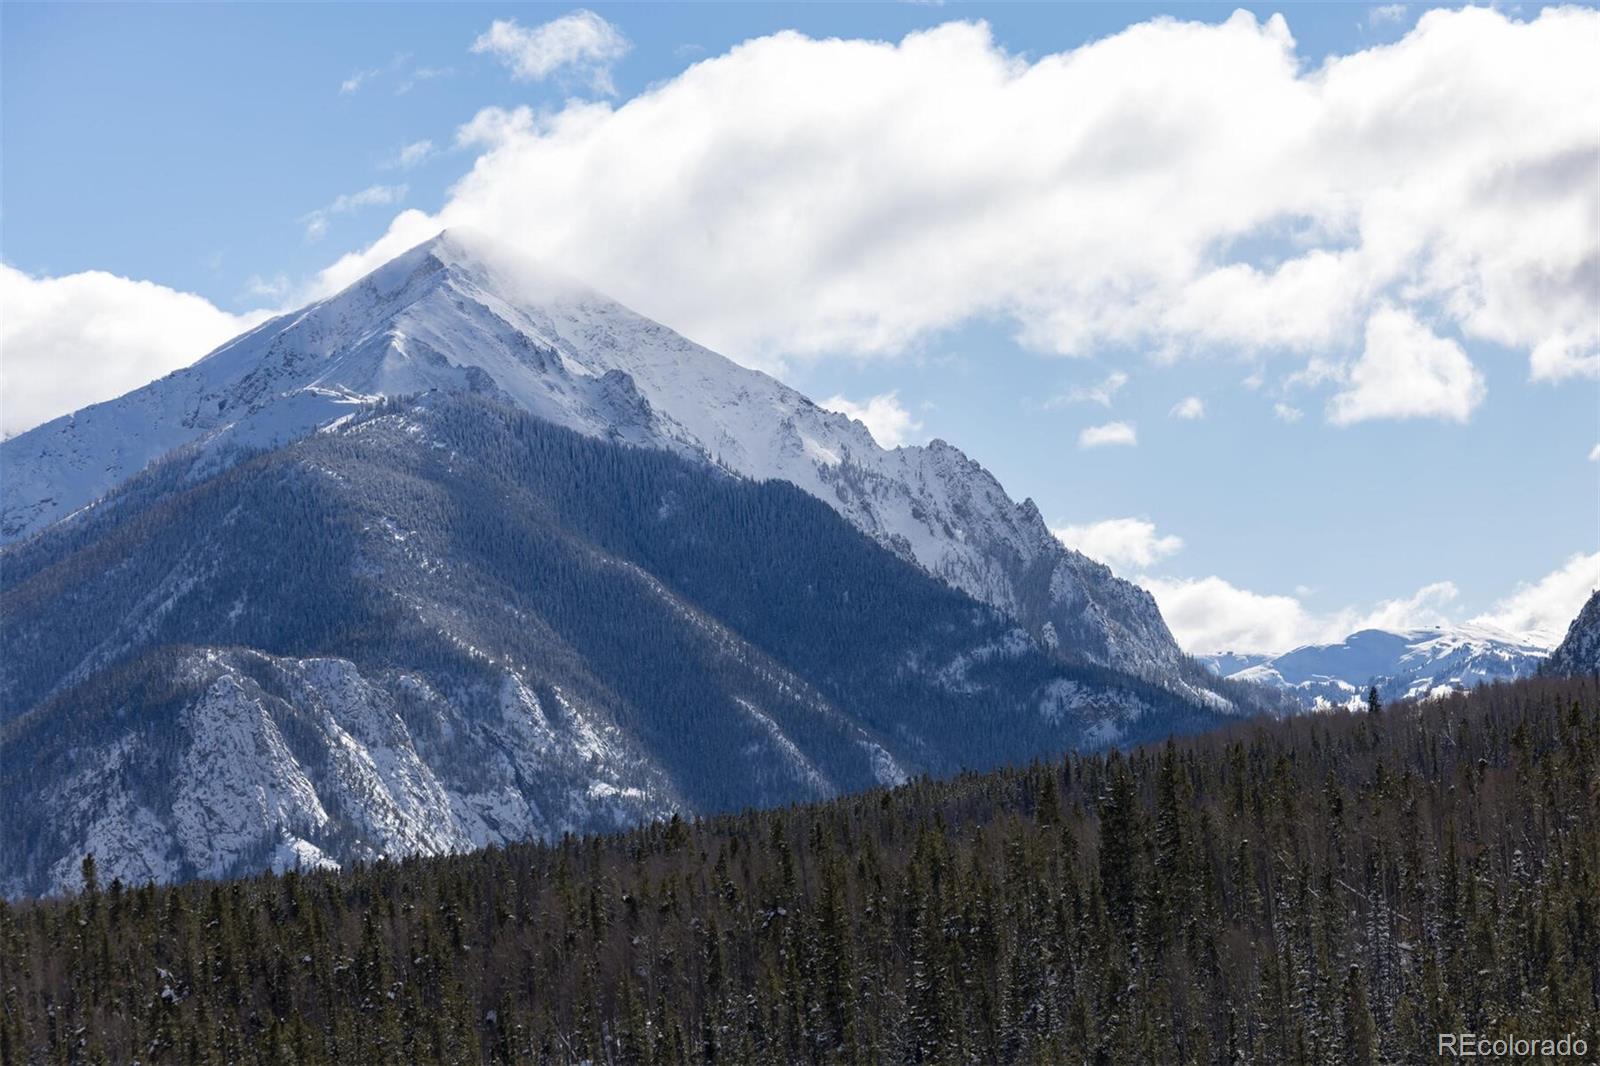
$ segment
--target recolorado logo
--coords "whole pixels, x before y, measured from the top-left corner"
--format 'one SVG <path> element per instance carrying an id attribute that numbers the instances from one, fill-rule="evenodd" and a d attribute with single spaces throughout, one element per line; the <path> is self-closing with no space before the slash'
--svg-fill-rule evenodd
<path id="1" fill-rule="evenodd" d="M 1562 1058 L 1587 1056 L 1588 1046 L 1584 1039 L 1567 1034 L 1559 1038 L 1490 1037 L 1472 1033 L 1439 1033 L 1438 1038 L 1438 1056 L 1516 1058 L 1547 1057 Z"/>

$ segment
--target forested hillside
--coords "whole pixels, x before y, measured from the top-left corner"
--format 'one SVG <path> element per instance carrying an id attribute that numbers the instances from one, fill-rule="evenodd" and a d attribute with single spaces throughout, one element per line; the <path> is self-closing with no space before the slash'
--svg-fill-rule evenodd
<path id="1" fill-rule="evenodd" d="M 622 828 L 677 812 L 690 816 L 828 798 L 925 773 L 941 775 L 1215 727 L 1233 707 L 1213 691 L 1179 695 L 1169 687 L 1046 649 L 1011 620 L 914 567 L 787 482 L 742 480 L 664 452 L 585 437 L 487 397 L 433 394 L 353 412 L 340 426 L 199 477 L 188 454 L 168 459 L 77 518 L 0 553 L 0 895 L 39 895 L 78 887 L 81 855 L 99 851 L 104 875 L 139 882 L 247 875 L 265 867 L 466 851 L 489 844 Z"/>
<path id="2" fill-rule="evenodd" d="M 1537 679 L 1428 703 L 1259 723 L 1161 746 L 873 791 L 810 806 L 651 826 L 625 834 L 322 872 L 160 888 L 98 881 L 79 897 L 0 908 L 0 948 L 6 959 L 0 1053 L 7 1062 L 1048 1063 L 1431 1063 L 1437 1031 L 1578 1036 L 1600 1049 L 1600 688 L 1593 679 Z"/>

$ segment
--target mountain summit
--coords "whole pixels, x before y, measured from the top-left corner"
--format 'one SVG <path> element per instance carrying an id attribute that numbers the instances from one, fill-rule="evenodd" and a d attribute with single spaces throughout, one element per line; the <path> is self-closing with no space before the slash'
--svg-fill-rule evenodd
<path id="1" fill-rule="evenodd" d="M 1030 499 L 1016 504 L 987 470 L 944 441 L 884 450 L 858 421 L 825 409 L 765 374 L 745 368 L 628 309 L 476 235 L 448 231 L 410 250 L 328 299 L 264 323 L 187 367 L 122 397 L 55 420 L 0 444 L 0 538 L 16 541 L 88 505 L 174 448 L 188 448 L 195 477 L 223 468 L 239 455 L 294 440 L 349 415 L 359 404 L 432 390 L 486 392 L 511 402 L 539 418 L 602 439 L 660 447 L 753 480 L 784 479 L 822 500 L 866 534 L 908 561 L 1018 621 L 1043 644 L 1080 659 L 1171 682 L 1213 703 L 1220 699 L 1194 681 L 1150 594 L 1055 540 Z"/>

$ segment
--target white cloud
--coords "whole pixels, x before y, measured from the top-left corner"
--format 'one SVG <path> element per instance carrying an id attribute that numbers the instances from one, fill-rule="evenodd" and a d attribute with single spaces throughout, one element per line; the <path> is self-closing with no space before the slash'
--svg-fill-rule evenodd
<path id="1" fill-rule="evenodd" d="M 1293 596 L 1260 594 L 1236 587 L 1218 576 L 1195 579 L 1168 579 L 1144 577 L 1139 582 L 1153 594 L 1168 626 L 1181 647 L 1195 655 L 1227 650 L 1242 653 L 1276 653 L 1306 642 L 1307 635 L 1316 628 L 1304 606 Z"/>
<path id="2" fill-rule="evenodd" d="M 1304 414 L 1301 410 L 1287 403 L 1277 402 L 1273 408 L 1274 415 L 1278 420 L 1288 423 L 1298 422 Z"/>
<path id="3" fill-rule="evenodd" d="M 386 67 L 366 69 L 352 75 L 341 83 L 340 94 L 352 94 L 359 91 L 375 80 L 385 78 L 393 83 L 393 93 L 397 96 L 405 94 L 420 83 L 452 75 L 453 69 L 444 67 L 416 66 L 412 53 L 406 52 L 394 55 Z"/>
<path id="4" fill-rule="evenodd" d="M 264 277 L 260 275 L 252 275 L 245 284 L 245 294 L 251 298 L 283 303 L 293 290 L 294 286 L 287 275 L 281 272 L 270 277 Z"/>
<path id="5" fill-rule="evenodd" d="M 421 67 L 417 67 L 402 72 L 401 79 L 394 89 L 394 94 L 398 96 L 406 94 L 418 84 L 436 79 L 450 76 L 453 72 L 453 68 Z"/>
<path id="6" fill-rule="evenodd" d="M 1542 340 L 1533 350 L 1530 356 L 1530 377 L 1536 381 L 1557 381 L 1572 377 L 1600 378 L 1600 344 L 1593 340 L 1561 333 Z"/>
<path id="7" fill-rule="evenodd" d="M 820 406 L 843 414 L 864 424 L 878 444 L 887 448 L 894 448 L 914 441 L 914 436 L 923 427 L 899 401 L 896 390 L 870 397 L 863 405 L 837 395 L 821 402 Z"/>
<path id="8" fill-rule="evenodd" d="M 1205 408 L 1203 400 L 1197 396 L 1188 396 L 1176 403 L 1169 412 L 1169 416 L 1185 420 L 1194 420 L 1203 418 L 1205 414 Z"/>
<path id="9" fill-rule="evenodd" d="M 1116 395 L 1129 381 L 1129 375 L 1121 371 L 1112 371 L 1101 383 L 1075 387 L 1046 401 L 1045 407 L 1057 407 L 1072 403 L 1083 402 L 1091 402 L 1107 407 L 1111 405 Z"/>
<path id="10" fill-rule="evenodd" d="M 230 315 L 195 295 L 98 271 L 38 279 L 0 263 L 0 349 L 5 355 L 0 361 L 0 432 L 9 436 L 86 405 L 115 397 L 194 360 L 264 318 L 266 314 Z"/>
<path id="11" fill-rule="evenodd" d="M 1409 597 L 1383 601 L 1358 616 L 1354 623 L 1346 623 L 1340 615 L 1333 624 L 1336 631 L 1330 639 L 1336 639 L 1356 630 L 1375 628 L 1395 630 L 1449 625 L 1451 620 L 1446 608 L 1458 597 L 1458 587 L 1451 581 L 1440 581 L 1425 586 Z"/>
<path id="12" fill-rule="evenodd" d="M 1589 451 L 1588 458 L 1590 462 L 1600 462 L 1600 443 L 1598 443 Z"/>
<path id="13" fill-rule="evenodd" d="M 741 43 L 620 104 L 573 102 L 555 111 L 484 109 L 456 137 L 480 155 L 437 214 L 402 210 L 379 241 L 330 265 L 302 293 L 323 296 L 447 225 L 490 231 L 647 314 L 753 366 L 826 355 L 893 353 L 979 315 L 1009 320 L 1027 344 L 1074 355 L 1136 346 L 1163 358 L 1230 352 L 1258 371 L 1277 352 L 1341 362 L 1358 357 L 1364 324 L 1386 309 L 1433 322 L 1439 332 L 1523 350 L 1536 380 L 1600 373 L 1600 320 L 1592 305 L 1600 261 L 1592 180 L 1600 154 L 1600 84 L 1589 73 L 1600 11 L 1549 7 L 1530 20 L 1478 7 L 1428 11 L 1397 41 L 1317 63 L 1300 53 L 1284 20 L 1239 12 L 1215 25 L 1158 18 L 1065 53 L 1025 58 L 1004 51 L 982 23 L 952 22 L 892 42 L 809 38 L 790 31 Z M 560 35 L 502 22 L 479 41 L 529 77 L 601 69 L 620 45 L 576 12 Z M 1233 251 L 1266 243 L 1283 253 L 1256 258 Z M 330 216 L 315 212 L 303 221 L 320 233 Z"/>
<path id="14" fill-rule="evenodd" d="M 1350 372 L 1348 386 L 1329 401 L 1328 418 L 1337 426 L 1373 419 L 1432 418 L 1465 423 L 1485 396 L 1484 377 L 1454 340 L 1438 337 L 1407 311 L 1385 305 L 1374 312 L 1367 322 L 1365 350 Z"/>
<path id="15" fill-rule="evenodd" d="M 341 84 L 340 89 L 341 94 L 351 94 L 356 92 L 368 81 L 382 72 L 377 69 L 371 69 L 358 72 L 345 79 Z"/>
<path id="16" fill-rule="evenodd" d="M 1136 518 L 1115 518 L 1082 525 L 1070 525 L 1052 529 L 1053 534 L 1066 545 L 1123 573 L 1134 567 L 1148 567 L 1160 559 L 1178 552 L 1183 546 L 1182 539 L 1174 535 L 1160 535 L 1152 522 Z"/>
<path id="17" fill-rule="evenodd" d="M 1591 554 L 1575 553 L 1560 567 L 1534 582 L 1521 585 L 1487 612 L 1471 620 L 1476 623 L 1493 625 L 1550 646 L 1559 642 L 1589 596 L 1600 584 L 1600 551 Z"/>
<path id="18" fill-rule="evenodd" d="M 458 148 L 470 148 L 475 147 L 492 148 L 533 130 L 534 122 L 532 110 L 524 106 L 511 110 L 498 107 L 488 107 L 477 112 L 472 119 L 457 128 L 455 141 Z M 439 224 L 429 222 L 435 229 Z"/>
<path id="19" fill-rule="evenodd" d="M 1452 626 L 1460 621 L 1454 607 L 1459 595 L 1456 584 L 1445 580 L 1426 585 L 1413 594 L 1362 607 L 1351 606 L 1320 612 L 1309 609 L 1301 600 L 1312 591 L 1301 585 L 1293 595 L 1265 594 L 1238 587 L 1221 577 L 1165 578 L 1145 574 L 1134 579 L 1152 593 L 1177 641 L 1188 652 L 1200 654 L 1223 651 L 1272 654 L 1305 644 L 1338 641 L 1353 632 L 1373 627 L 1394 630 Z M 1536 644 L 1553 648 L 1600 581 L 1600 552 L 1575 554 L 1557 569 L 1534 582 L 1522 584 L 1487 611 L 1468 619 L 1468 624 L 1494 627 Z"/>
<path id="20" fill-rule="evenodd" d="M 507 66 L 518 80 L 541 81 L 569 67 L 586 78 L 597 93 L 615 95 L 610 67 L 630 49 L 630 43 L 612 24 L 593 12 L 581 9 L 530 29 L 524 28 L 513 19 L 495 20 L 487 31 L 476 39 L 471 47 L 471 52 L 491 54 Z"/>
<path id="21" fill-rule="evenodd" d="M 1398 23 L 1404 18 L 1407 10 L 1407 5 L 1400 3 L 1391 3 L 1370 8 L 1367 14 L 1367 21 L 1369 26 L 1375 26 Z"/>
<path id="22" fill-rule="evenodd" d="M 1000 49 L 982 23 L 953 22 L 891 42 L 807 38 L 792 31 L 744 42 L 619 105 L 575 102 L 556 112 L 485 111 L 461 135 L 483 153 L 432 223 L 494 231 L 658 319 L 751 364 L 843 353 L 895 353 L 941 330 L 982 315 L 1011 321 L 1026 344 L 1069 355 L 1133 346 L 1170 358 L 1192 353 L 1354 358 L 1365 322 L 1385 306 L 1435 322 L 1438 330 L 1525 351 L 1538 377 L 1600 371 L 1600 322 L 1592 311 L 1600 244 L 1592 222 L 1600 85 L 1589 72 L 1600 12 L 1548 7 L 1531 21 L 1477 7 L 1426 12 L 1399 40 L 1319 63 L 1301 54 L 1281 16 L 1259 21 L 1243 10 L 1217 25 L 1156 19 L 1069 52 L 1025 59 Z M 534 77 L 574 49 L 523 45 L 537 34 L 508 23 L 481 42 Z M 396 246 L 388 241 L 346 265 L 374 266 Z M 1258 257 L 1233 251 L 1265 244 L 1283 253 Z"/>
<path id="23" fill-rule="evenodd" d="M 1137 443 L 1136 429 L 1131 423 L 1118 421 L 1097 426 L 1087 427 L 1080 431 L 1078 439 L 1079 447 L 1086 449 L 1107 446 L 1131 446 Z"/>
<path id="24" fill-rule="evenodd" d="M 1452 582 L 1435 582 L 1408 597 L 1384 601 L 1365 609 L 1350 607 L 1322 614 L 1308 609 L 1297 595 L 1265 594 L 1243 589 L 1218 576 L 1170 579 L 1144 576 L 1137 581 L 1152 593 L 1179 645 L 1195 655 L 1228 650 L 1241 653 L 1276 654 L 1304 644 L 1339 641 L 1352 632 L 1367 628 L 1407 629 L 1450 624 L 1446 608 L 1458 595 Z"/>
<path id="25" fill-rule="evenodd" d="M 339 195 L 333 202 L 302 217 L 300 221 L 305 225 L 306 238 L 311 241 L 319 240 L 326 234 L 330 220 L 333 216 L 370 206 L 393 205 L 403 200 L 409 188 L 405 185 L 383 185 L 375 184 L 355 193 Z"/>
<path id="26" fill-rule="evenodd" d="M 405 144 L 397 153 L 393 160 L 388 164 L 391 168 L 410 169 L 420 164 L 433 156 L 436 152 L 433 142 L 429 138 Z"/>

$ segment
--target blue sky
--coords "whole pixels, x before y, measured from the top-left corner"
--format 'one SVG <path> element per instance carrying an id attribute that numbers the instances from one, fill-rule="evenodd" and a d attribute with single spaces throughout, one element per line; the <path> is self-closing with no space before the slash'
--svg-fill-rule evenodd
<path id="1" fill-rule="evenodd" d="M 1479 16 L 1343 4 L 1233 5 L 594 5 L 578 36 L 535 38 L 541 26 L 574 17 L 568 5 L 6 5 L 3 11 L 3 257 L 27 331 L 6 338 L 7 433 L 191 361 L 251 312 L 315 296 L 439 220 L 463 219 L 537 242 L 619 298 L 819 399 L 872 407 L 879 438 L 952 440 L 1118 571 L 1148 583 L 1186 644 L 1276 647 L 1364 623 L 1482 619 L 1546 631 L 1600 573 L 1600 420 L 1593 271 L 1600 192 L 1591 166 L 1600 122 L 1591 76 L 1566 71 L 1550 40 L 1596 38 L 1588 9 L 1558 27 L 1535 6 Z M 84 280 L 112 327 L 135 305 L 153 339 L 127 348 L 72 332 L 89 315 L 58 310 L 37 286 L 96 271 L 164 287 L 160 297 Z M 1578 87 L 1536 130 L 1506 100 L 1494 66 L 1547 79 L 1530 97 Z M 1444 186 L 1437 206 L 1409 151 L 1432 136 Z M 1035 165 L 1069 192 L 1070 205 L 1019 176 Z M 1132 442 L 1085 447 L 1084 431 L 1111 425 Z M 928 100 L 948 90 L 949 146 Z M 495 20 L 514 20 L 498 47 L 486 38 Z M 988 36 L 938 29 L 980 19 Z M 1112 146 L 1090 158 L 1068 138 Z M 792 234 L 796 249 L 774 248 L 769 232 Z"/>

